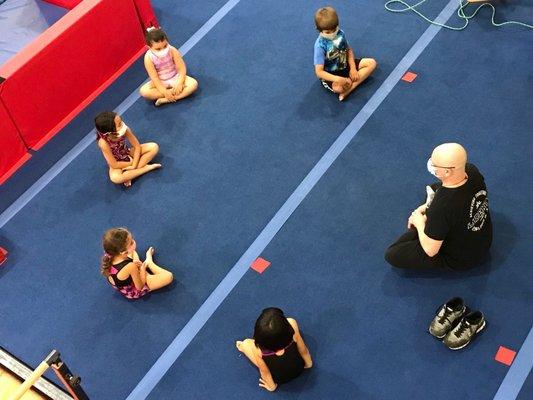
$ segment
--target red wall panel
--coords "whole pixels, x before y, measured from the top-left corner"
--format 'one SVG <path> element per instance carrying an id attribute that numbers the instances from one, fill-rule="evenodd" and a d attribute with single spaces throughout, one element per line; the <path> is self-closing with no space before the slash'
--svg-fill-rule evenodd
<path id="1" fill-rule="evenodd" d="M 150 0 L 134 0 L 138 15 L 141 23 L 145 31 L 148 27 L 159 27 L 159 25 L 153 9 L 151 5 Z"/>
<path id="2" fill-rule="evenodd" d="M 30 154 L 27 152 L 26 147 L 20 137 L 16 128 L 2 102 L 0 100 L 0 185 L 11 176 L 26 160 L 30 158 Z M 0 93 L 1 93 L 3 84 L 0 84 Z"/>

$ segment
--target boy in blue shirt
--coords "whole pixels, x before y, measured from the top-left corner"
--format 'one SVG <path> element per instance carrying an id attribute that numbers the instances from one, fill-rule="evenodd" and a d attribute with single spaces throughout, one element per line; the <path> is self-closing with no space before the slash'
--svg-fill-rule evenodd
<path id="1" fill-rule="evenodd" d="M 315 15 L 315 20 L 316 28 L 320 33 L 315 43 L 314 50 L 314 58 L 315 72 L 317 76 L 322 82 L 323 86 L 333 92 L 339 94 L 339 100 L 342 101 L 359 85 L 370 76 L 375 69 L 377 65 L 376 61 L 371 58 L 355 59 L 352 48 L 350 47 L 343 31 L 339 29 L 339 20 L 336 12 L 334 8 L 328 6 L 319 9 Z"/>

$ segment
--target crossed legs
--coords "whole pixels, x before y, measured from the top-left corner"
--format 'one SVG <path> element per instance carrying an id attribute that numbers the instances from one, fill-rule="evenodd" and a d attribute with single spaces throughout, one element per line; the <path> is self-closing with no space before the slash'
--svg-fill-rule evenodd
<path id="1" fill-rule="evenodd" d="M 197 90 L 198 86 L 198 82 L 193 78 L 187 75 L 184 83 L 182 92 L 175 97 L 177 98 L 173 101 L 169 100 L 165 97 L 164 93 L 160 92 L 155 86 L 152 81 L 145 84 L 140 88 L 140 92 L 141 96 L 147 99 L 156 101 L 156 106 L 167 103 L 176 101 L 184 98 L 189 96 Z"/>
<path id="2" fill-rule="evenodd" d="M 358 78 L 356 81 L 352 81 L 351 84 L 347 84 L 343 85 L 333 81 L 332 87 L 333 91 L 339 94 L 339 101 L 343 101 L 349 94 L 370 76 L 377 66 L 375 59 L 369 58 L 364 58 L 360 60 L 358 68 Z"/>
<path id="3" fill-rule="evenodd" d="M 109 175 L 111 181 L 116 184 L 123 184 L 128 188 L 131 184 L 132 180 L 148 172 L 161 167 L 161 164 L 155 163 L 150 165 L 149 163 L 157 154 L 159 150 L 159 146 L 155 143 L 147 143 L 141 144 L 141 156 L 137 168 L 133 169 L 116 169 L 110 168 Z"/>
<path id="4" fill-rule="evenodd" d="M 153 255 L 155 251 L 153 247 L 151 247 L 147 250 L 145 259 L 146 269 L 146 284 L 151 291 L 157 290 L 170 284 L 173 280 L 173 274 L 169 271 L 159 266 L 155 263 L 153 259 Z M 134 261 L 140 260 L 138 253 L 135 251 L 132 257 Z"/>

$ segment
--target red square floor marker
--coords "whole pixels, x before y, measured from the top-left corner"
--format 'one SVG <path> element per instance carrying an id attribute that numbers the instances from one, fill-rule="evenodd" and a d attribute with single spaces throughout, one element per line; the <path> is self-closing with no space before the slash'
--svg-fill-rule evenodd
<path id="1" fill-rule="evenodd" d="M 1 265 L 7 260 L 8 254 L 7 250 L 3 249 L 5 248 L 0 247 L 0 265 Z"/>
<path id="2" fill-rule="evenodd" d="M 508 366 L 510 366 L 512 363 L 516 355 L 516 352 L 503 346 L 500 346 L 495 356 L 495 360 Z"/>
<path id="3" fill-rule="evenodd" d="M 252 263 L 251 268 L 257 272 L 259 273 L 263 273 L 270 265 L 271 263 L 268 261 L 260 257 L 259 257 Z"/>
<path id="4" fill-rule="evenodd" d="M 402 78 L 401 78 L 402 80 L 410 83 L 414 81 L 417 76 L 418 75 L 412 72 L 406 72 Z"/>

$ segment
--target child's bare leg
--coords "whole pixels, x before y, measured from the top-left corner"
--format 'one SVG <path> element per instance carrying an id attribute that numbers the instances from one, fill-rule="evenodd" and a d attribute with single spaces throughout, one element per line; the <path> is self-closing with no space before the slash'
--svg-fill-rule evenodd
<path id="1" fill-rule="evenodd" d="M 173 274 L 170 272 L 152 263 L 148 265 L 148 268 L 155 273 L 151 274 L 147 273 L 146 278 L 146 283 L 150 290 L 156 290 L 164 287 L 169 285 L 173 280 Z M 157 269 L 158 272 L 156 272 L 156 267 Z"/>
<path id="2" fill-rule="evenodd" d="M 159 148 L 158 144 L 152 142 L 148 143 L 141 144 L 141 156 L 139 160 L 138 167 L 139 168 L 141 168 L 148 164 L 157 154 L 159 150 Z"/>
<path id="3" fill-rule="evenodd" d="M 161 167 L 161 164 L 148 164 L 141 168 L 134 169 L 132 170 L 128 170 L 124 171 L 120 169 L 110 169 L 109 173 L 110 179 L 113 183 L 118 184 L 126 184 L 132 180 L 144 174 L 153 170 Z"/>
<path id="4" fill-rule="evenodd" d="M 165 95 L 158 90 L 154 85 L 152 81 L 151 81 L 141 86 L 140 91 L 140 95 L 145 98 L 151 100 L 156 100 L 158 99 L 165 98 Z"/>
<path id="5" fill-rule="evenodd" d="M 177 100 L 187 97 L 196 91 L 198 87 L 198 82 L 193 78 L 189 76 L 186 76 L 182 92 L 177 96 Z"/>
<path id="6" fill-rule="evenodd" d="M 153 260 L 153 254 L 154 250 L 152 246 L 147 250 L 145 262 L 147 266 L 151 273 L 146 275 L 146 283 L 150 290 L 156 290 L 168 285 L 173 281 L 173 274 L 169 271 L 157 265 Z"/>
<path id="7" fill-rule="evenodd" d="M 237 349 L 247 357 L 256 367 L 258 366 L 255 357 L 254 351 L 255 345 L 255 341 L 252 339 L 246 339 L 242 341 L 236 341 L 236 345 Z"/>
<path id="8" fill-rule="evenodd" d="M 157 106 L 168 103 L 177 101 L 184 98 L 189 96 L 197 90 L 198 86 L 198 82 L 192 77 L 186 76 L 182 91 L 175 97 L 175 100 L 169 100 L 165 97 L 159 98 L 156 101 L 155 105 Z"/>
<path id="9" fill-rule="evenodd" d="M 351 83 L 350 84 L 346 82 L 344 83 L 333 82 L 332 84 L 332 88 L 335 93 L 340 94 L 341 94 L 350 89 Z"/>
<path id="10" fill-rule="evenodd" d="M 373 73 L 377 66 L 377 63 L 375 59 L 369 58 L 364 58 L 360 60 L 358 72 L 359 78 L 355 83 L 357 83 L 356 87 L 357 86 L 363 82 Z"/>
<path id="11" fill-rule="evenodd" d="M 377 66 L 377 62 L 373 59 L 369 58 L 364 58 L 359 62 L 358 75 L 358 80 L 353 82 L 349 88 L 349 89 L 339 95 L 339 100 L 341 101 L 345 99 L 350 93 L 370 76 Z"/>

